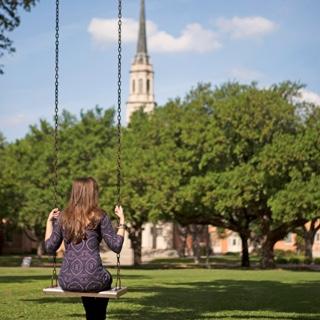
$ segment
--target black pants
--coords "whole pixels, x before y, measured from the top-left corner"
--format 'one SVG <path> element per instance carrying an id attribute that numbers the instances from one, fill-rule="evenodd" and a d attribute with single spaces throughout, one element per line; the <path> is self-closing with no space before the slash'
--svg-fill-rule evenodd
<path id="1" fill-rule="evenodd" d="M 86 319 L 89 320 L 104 320 L 106 319 L 107 307 L 109 300 L 108 298 L 103 298 L 85 297 L 81 297 L 82 301 L 86 314 Z"/>

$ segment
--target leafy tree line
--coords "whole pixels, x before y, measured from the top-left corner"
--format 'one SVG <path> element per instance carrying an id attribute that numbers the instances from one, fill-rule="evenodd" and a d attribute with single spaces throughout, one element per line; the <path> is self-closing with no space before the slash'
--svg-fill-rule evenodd
<path id="1" fill-rule="evenodd" d="M 148 115 L 141 110 L 133 114 L 129 126 L 123 129 L 122 152 L 123 183 L 121 200 L 130 224 L 129 234 L 133 247 L 135 264 L 141 264 L 142 227 L 145 222 L 161 220 L 176 221 L 183 227 L 189 225 L 214 225 L 220 228 L 227 228 L 239 234 L 242 242 L 242 266 L 250 266 L 248 240 L 258 243 L 262 267 L 272 267 L 274 263 L 274 245 L 290 232 L 298 230 L 306 240 L 306 252 L 309 256 L 315 234 L 320 227 L 317 221 L 320 215 L 320 112 L 315 106 L 296 102 L 301 86 L 287 81 L 263 90 L 254 84 L 248 85 L 228 83 L 214 89 L 208 84 L 200 84 L 184 97 L 171 100 Z M 31 230 L 28 235 L 38 240 L 40 253 L 46 215 L 53 205 L 52 185 L 53 171 L 53 128 L 48 122 L 41 120 L 38 126 L 31 126 L 28 134 L 21 140 L 7 145 L 2 137 L 0 153 L 2 163 L 0 189 L 1 217 L 6 218 L 25 230 Z M 73 178 L 86 175 L 94 176 L 99 181 L 102 207 L 111 212 L 116 200 L 116 129 L 114 125 L 114 110 L 96 109 L 81 113 L 79 118 L 64 111 L 60 120 L 59 147 L 59 197 L 61 206 L 65 205 L 66 198 Z"/>
<path id="2" fill-rule="evenodd" d="M 151 153 L 156 148 L 159 159 L 157 165 L 168 180 L 168 184 L 162 184 L 164 177 L 159 180 L 159 184 L 167 198 L 162 203 L 169 206 L 163 209 L 175 220 L 184 225 L 193 223 L 202 224 L 210 224 L 238 232 L 242 242 L 242 266 L 249 266 L 248 240 L 253 239 L 259 242 L 262 267 L 274 266 L 274 244 L 292 231 L 305 226 L 306 222 L 319 217 L 319 162 L 319 109 L 304 103 L 296 103 L 301 86 L 289 82 L 285 82 L 267 89 L 258 89 L 254 83 L 248 86 L 232 83 L 212 90 L 210 85 L 200 85 L 189 93 L 183 100 L 179 99 L 170 102 L 150 116 L 151 128 L 154 132 Z M 309 235 L 313 240 L 318 226 Z"/>

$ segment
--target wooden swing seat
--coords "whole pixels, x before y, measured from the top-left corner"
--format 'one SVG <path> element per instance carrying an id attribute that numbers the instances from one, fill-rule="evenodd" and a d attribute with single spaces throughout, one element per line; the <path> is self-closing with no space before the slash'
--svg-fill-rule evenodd
<path id="1" fill-rule="evenodd" d="M 117 299 L 119 298 L 127 292 L 127 287 L 117 288 L 113 288 L 109 290 L 97 292 L 80 292 L 66 291 L 64 290 L 60 287 L 49 287 L 43 289 L 43 292 L 48 295 L 58 296 L 69 297 L 80 297 L 85 296 L 85 297 L 106 298 Z"/>

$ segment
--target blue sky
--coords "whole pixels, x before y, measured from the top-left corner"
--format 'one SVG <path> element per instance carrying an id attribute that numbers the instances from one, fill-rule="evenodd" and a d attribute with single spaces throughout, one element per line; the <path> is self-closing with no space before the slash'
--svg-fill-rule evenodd
<path id="1" fill-rule="evenodd" d="M 285 80 L 300 81 L 308 86 L 302 93 L 304 98 L 320 104 L 320 39 L 318 35 L 320 28 L 320 0 L 271 0 L 267 1 L 245 0 L 146 0 L 148 43 L 150 56 L 155 72 L 155 93 L 158 104 L 163 105 L 168 99 L 183 95 L 199 82 L 211 82 L 214 86 L 230 80 L 236 80 L 246 83 L 256 80 L 262 87 Z M 91 1 L 68 0 L 61 3 L 60 107 L 78 115 L 81 109 L 90 109 L 97 105 L 107 109 L 116 103 L 116 45 L 114 41 L 115 33 L 112 29 L 112 23 L 117 14 L 116 1 L 95 0 Z M 10 36 L 13 40 L 17 51 L 14 55 L 4 57 L 0 62 L 5 64 L 5 74 L 0 77 L 0 130 L 9 141 L 23 137 L 28 130 L 28 125 L 37 123 L 40 117 L 52 121 L 54 98 L 54 1 L 42 1 L 29 13 L 22 13 L 22 24 Z M 135 54 L 137 33 L 137 23 L 139 12 L 139 0 L 123 0 L 124 28 L 123 65 L 123 114 L 128 94 L 128 80 L 130 65 Z"/>

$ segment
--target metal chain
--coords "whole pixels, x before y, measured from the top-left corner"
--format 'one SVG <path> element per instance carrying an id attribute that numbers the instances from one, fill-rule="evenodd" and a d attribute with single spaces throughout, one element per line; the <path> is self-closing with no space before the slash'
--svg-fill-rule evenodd
<path id="1" fill-rule="evenodd" d="M 122 47 L 121 39 L 122 25 L 122 0 L 118 0 L 118 78 L 117 80 L 118 90 L 117 119 L 117 135 L 118 139 L 117 162 L 117 204 L 120 205 L 121 199 L 121 63 L 122 57 L 121 53 Z"/>
<path id="2" fill-rule="evenodd" d="M 58 184 L 58 146 L 59 142 L 58 141 L 58 137 L 59 103 L 59 0 L 56 0 L 56 14 L 55 37 L 55 97 L 54 120 L 54 125 L 55 123 L 54 130 L 54 206 L 57 207 L 58 205 L 58 192 L 57 188 Z"/>
<path id="3" fill-rule="evenodd" d="M 54 207 L 57 208 L 58 206 L 58 159 L 59 145 L 58 136 L 59 104 L 59 0 L 56 0 L 56 10 L 55 33 L 55 97 L 54 120 L 54 169 L 54 176 L 53 180 L 54 194 Z M 54 253 L 53 258 L 53 272 L 51 280 L 51 287 L 57 287 L 58 285 L 57 281 L 56 262 L 56 253 Z"/>
<path id="4" fill-rule="evenodd" d="M 122 48 L 122 41 L 121 37 L 122 29 L 122 0 L 118 0 L 118 80 L 118 94 L 117 117 L 117 136 L 118 140 L 117 159 L 117 205 L 120 205 L 121 201 L 121 178 L 122 180 L 121 171 L 121 64 L 122 56 L 121 52 Z M 121 288 L 120 267 L 120 254 L 117 254 L 117 265 L 116 286 L 115 284 L 116 289 Z"/>
<path id="5" fill-rule="evenodd" d="M 117 254 L 117 269 L 116 280 L 115 289 L 121 289 L 121 282 L 120 267 L 120 254 Z"/>

